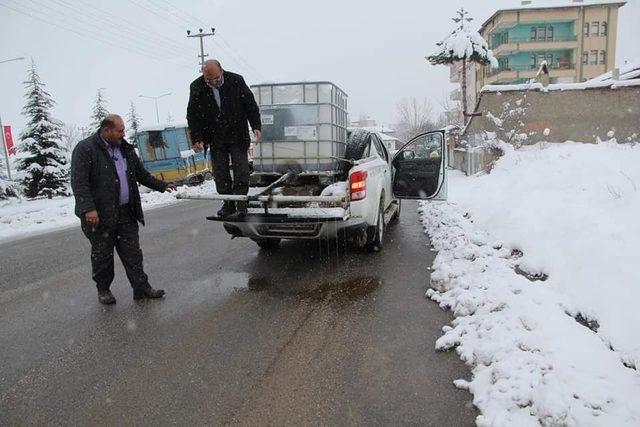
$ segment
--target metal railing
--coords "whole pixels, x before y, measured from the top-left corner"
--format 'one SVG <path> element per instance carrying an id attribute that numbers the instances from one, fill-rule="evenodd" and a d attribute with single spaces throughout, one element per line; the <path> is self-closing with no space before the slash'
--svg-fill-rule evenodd
<path id="1" fill-rule="evenodd" d="M 573 35 L 571 36 L 560 36 L 562 37 L 554 36 L 553 38 L 537 39 L 529 37 L 525 38 L 511 38 L 502 40 L 498 40 L 489 47 L 493 49 L 505 44 L 510 44 L 533 43 L 552 43 L 557 42 L 576 41 L 578 37 Z"/>
<path id="2" fill-rule="evenodd" d="M 492 69 L 486 74 L 488 78 L 489 77 L 503 72 L 535 72 L 539 69 L 540 65 L 531 65 L 527 66 L 509 66 L 502 68 Z M 575 69 L 575 64 L 569 64 L 564 63 L 560 64 L 552 64 L 550 67 L 551 70 L 571 70 Z"/>

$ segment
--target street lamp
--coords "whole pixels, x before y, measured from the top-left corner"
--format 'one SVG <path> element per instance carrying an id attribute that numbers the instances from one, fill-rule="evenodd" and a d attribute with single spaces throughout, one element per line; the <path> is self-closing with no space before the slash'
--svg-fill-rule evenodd
<path id="1" fill-rule="evenodd" d="M 155 103 L 156 114 L 157 118 L 157 122 L 158 124 L 160 123 L 159 119 L 158 104 L 158 99 L 159 99 L 165 96 L 171 95 L 171 92 L 156 96 L 150 96 L 140 95 L 138 96 L 142 98 L 153 99 Z"/>
<path id="2" fill-rule="evenodd" d="M 7 62 L 23 60 L 26 58 L 22 57 L 16 57 L 18 58 L 14 58 L 0 61 L 0 63 L 4 63 Z"/>
<path id="3" fill-rule="evenodd" d="M 9 155 L 6 143 L 4 128 L 2 124 L 2 120 L 0 116 L 0 138 L 4 151 L 6 163 L 8 179 L 11 181 L 12 179 L 11 172 L 11 168 L 9 160 Z M 19 57 L 0 61 L 0 63 L 4 63 L 13 61 L 17 61 L 24 60 L 24 57 Z"/>

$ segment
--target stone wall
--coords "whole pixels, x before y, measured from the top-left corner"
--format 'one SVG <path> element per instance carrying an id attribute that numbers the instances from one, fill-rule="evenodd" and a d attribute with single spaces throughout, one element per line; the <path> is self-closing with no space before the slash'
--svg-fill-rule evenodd
<path id="1" fill-rule="evenodd" d="M 640 86 L 622 86 L 615 88 L 593 88 L 578 90 L 512 90 L 500 92 L 483 92 L 480 97 L 477 109 L 483 116 L 473 117 L 461 139 L 471 142 L 482 140 L 486 132 L 495 133 L 498 138 L 514 143 L 531 144 L 542 141 L 564 142 L 568 140 L 582 142 L 593 142 L 615 138 L 620 142 L 640 141 Z"/>

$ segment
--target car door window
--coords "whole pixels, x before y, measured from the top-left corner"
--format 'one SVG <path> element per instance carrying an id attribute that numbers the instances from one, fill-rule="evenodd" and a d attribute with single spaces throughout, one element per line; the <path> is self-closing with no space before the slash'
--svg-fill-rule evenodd
<path id="1" fill-rule="evenodd" d="M 376 135 L 372 135 L 372 143 L 378 155 L 381 159 L 387 160 L 385 153 L 380 141 Z"/>
<path id="2" fill-rule="evenodd" d="M 418 136 L 405 145 L 396 155 L 393 162 L 396 171 L 393 184 L 393 192 L 396 197 L 401 198 L 427 199 L 437 196 L 440 191 L 445 178 L 444 151 L 444 131 L 432 131 Z"/>

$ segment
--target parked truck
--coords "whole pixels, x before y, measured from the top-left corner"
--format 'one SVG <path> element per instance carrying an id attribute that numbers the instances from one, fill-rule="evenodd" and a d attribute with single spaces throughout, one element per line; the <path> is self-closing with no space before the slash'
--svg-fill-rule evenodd
<path id="1" fill-rule="evenodd" d="M 254 169 L 250 184 L 261 189 L 249 196 L 226 195 L 179 197 L 212 200 L 248 201 L 249 207 L 247 215 L 222 218 L 212 216 L 207 219 L 220 222 L 232 237 L 248 237 L 264 249 L 276 249 L 283 239 L 328 239 L 342 237 L 358 247 L 376 251 L 382 249 L 386 227 L 399 219 L 402 199 L 429 199 L 446 197 L 446 156 L 444 131 L 427 132 L 413 138 L 392 156 L 377 134 L 365 129 L 347 129 L 347 95 L 330 81 L 255 85 L 251 87 L 261 110 L 263 139 L 254 149 Z"/>

